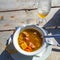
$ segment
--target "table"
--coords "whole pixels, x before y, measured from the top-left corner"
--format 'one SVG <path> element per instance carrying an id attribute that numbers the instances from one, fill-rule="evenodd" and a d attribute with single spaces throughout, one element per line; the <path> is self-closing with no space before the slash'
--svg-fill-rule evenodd
<path id="1" fill-rule="evenodd" d="M 27 23 L 27 22 L 32 24 L 36 24 L 37 18 L 37 14 L 36 16 L 37 12 L 36 14 L 37 10 L 37 4 L 34 5 L 32 4 L 27 5 L 27 4 L 23 6 L 22 4 L 18 5 L 19 3 L 18 2 L 25 2 L 24 5 L 26 3 L 25 0 L 21 1 L 23 0 L 17 0 L 17 2 L 13 1 L 15 0 L 12 0 L 12 5 L 7 2 L 6 2 L 2 0 L 0 0 L 0 5 L 1 3 L 0 8 L 0 60 L 5 60 L 3 59 L 8 60 L 13 60 L 13 58 L 11 58 L 11 56 L 5 51 L 6 43 L 8 39 L 11 35 L 11 33 L 12 35 L 15 29 L 15 27 L 20 26 L 21 26 Z M 58 0 L 59 1 L 55 0 L 52 0 L 52 5 L 51 10 L 49 14 L 46 18 L 47 22 L 46 20 L 46 23 L 40 25 L 42 26 L 49 27 L 47 26 L 53 26 L 53 27 L 52 27 L 53 29 L 50 29 L 52 28 L 48 29 L 47 30 L 47 31 L 53 33 L 51 34 L 59 33 L 60 32 L 60 3 L 59 4 L 60 1 Z M 52 52 L 51 55 L 46 59 L 49 60 L 60 60 L 60 47 L 53 46 Z M 54 27 L 54 26 L 58 26 L 59 26 L 59 28 L 57 29 L 54 29 L 56 27 Z M 8 1 L 11 3 L 11 0 Z M 34 2 L 32 0 L 30 1 Z M 9 6 L 10 4 L 10 8 Z M 28 1 L 27 2 L 28 4 Z"/>

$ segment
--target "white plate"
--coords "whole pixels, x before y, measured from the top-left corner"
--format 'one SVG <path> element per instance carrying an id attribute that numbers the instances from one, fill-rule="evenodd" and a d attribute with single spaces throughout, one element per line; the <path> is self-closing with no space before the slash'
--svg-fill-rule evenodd
<path id="1" fill-rule="evenodd" d="M 44 52 L 38 54 L 39 57 L 35 57 L 35 56 L 31 59 L 34 60 L 46 60 L 49 55 L 51 54 L 52 46 L 51 45 L 47 47 Z"/>
<path id="2" fill-rule="evenodd" d="M 44 49 L 43 50 L 43 51 L 35 56 L 26 56 L 21 54 L 17 52 L 12 54 L 11 55 L 14 60 L 46 60 L 49 55 L 50 55 L 52 50 L 52 46 L 50 45 L 49 45 Z M 10 44 L 12 41 L 12 36 L 11 36 L 8 41 L 8 45 L 11 47 L 8 48 L 11 49 L 13 49 L 12 52 L 14 49 L 14 47 L 12 45 L 10 46 Z"/>

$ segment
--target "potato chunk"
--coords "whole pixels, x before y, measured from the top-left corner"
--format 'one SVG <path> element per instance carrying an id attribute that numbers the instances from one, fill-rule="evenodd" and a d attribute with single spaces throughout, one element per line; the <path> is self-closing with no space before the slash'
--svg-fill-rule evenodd
<path id="1" fill-rule="evenodd" d="M 24 49 L 27 47 L 26 41 L 25 43 L 24 41 L 21 45 L 21 48 Z"/>

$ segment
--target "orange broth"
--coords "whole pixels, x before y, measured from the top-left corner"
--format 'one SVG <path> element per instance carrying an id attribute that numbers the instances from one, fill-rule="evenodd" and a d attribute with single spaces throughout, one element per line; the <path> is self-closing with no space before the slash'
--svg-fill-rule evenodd
<path id="1" fill-rule="evenodd" d="M 18 39 L 18 43 L 22 50 L 23 49 L 24 51 L 31 52 L 32 52 L 38 49 L 42 46 L 43 40 L 43 38 L 41 38 L 42 34 L 36 30 L 34 29 L 26 29 L 22 31 L 19 35 Z"/>

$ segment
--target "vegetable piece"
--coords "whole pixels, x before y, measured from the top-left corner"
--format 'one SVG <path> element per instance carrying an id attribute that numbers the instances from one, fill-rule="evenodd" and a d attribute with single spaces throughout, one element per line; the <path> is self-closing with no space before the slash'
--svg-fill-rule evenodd
<path id="1" fill-rule="evenodd" d="M 35 48 L 35 45 L 31 42 L 29 42 L 29 46 L 33 48 Z"/>
<path id="2" fill-rule="evenodd" d="M 29 40 L 29 38 L 27 37 L 25 37 L 26 42 L 30 41 Z"/>
<path id="3" fill-rule="evenodd" d="M 32 52 L 28 49 L 25 49 L 25 51 L 30 52 Z"/>
<path id="4" fill-rule="evenodd" d="M 36 32 L 32 33 L 36 35 L 38 33 Z"/>
<path id="5" fill-rule="evenodd" d="M 22 50 L 23 49 L 26 49 L 27 47 L 26 41 L 25 43 L 24 41 L 21 45 Z"/>
<path id="6" fill-rule="evenodd" d="M 26 46 L 28 47 L 25 49 L 25 51 L 30 52 L 32 51 L 32 48 L 30 46 Z"/>
<path id="7" fill-rule="evenodd" d="M 27 37 L 30 35 L 28 33 L 24 31 L 23 34 Z"/>
<path id="8" fill-rule="evenodd" d="M 20 44 L 24 43 L 24 41 L 20 40 L 19 43 Z"/>

